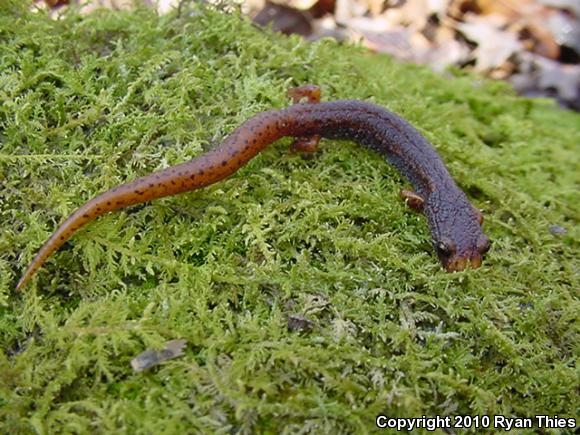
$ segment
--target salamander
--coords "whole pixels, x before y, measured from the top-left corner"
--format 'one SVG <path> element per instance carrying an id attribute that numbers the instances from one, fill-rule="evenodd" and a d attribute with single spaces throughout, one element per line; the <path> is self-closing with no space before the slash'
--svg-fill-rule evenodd
<path id="1" fill-rule="evenodd" d="M 113 188 L 88 201 L 69 216 L 43 245 L 18 282 L 16 289 L 22 289 L 47 258 L 67 241 L 78 229 L 104 214 L 118 209 L 211 185 L 231 175 L 270 144 L 283 137 L 291 136 L 297 138 L 290 147 L 293 151 L 314 152 L 321 138 L 352 140 L 382 155 L 409 180 L 415 191 L 402 190 L 401 195 L 409 205 L 426 216 L 432 236 L 434 249 L 444 269 L 450 272 L 479 267 L 491 243 L 482 230 L 483 214 L 471 204 L 462 190 L 456 185 L 440 157 L 429 142 L 414 127 L 397 115 L 379 106 L 359 100 L 344 100 L 320 102 L 320 88 L 312 84 L 288 90 L 294 104 L 282 109 L 258 113 L 236 129 L 217 147 L 187 162 L 158 171 Z"/>

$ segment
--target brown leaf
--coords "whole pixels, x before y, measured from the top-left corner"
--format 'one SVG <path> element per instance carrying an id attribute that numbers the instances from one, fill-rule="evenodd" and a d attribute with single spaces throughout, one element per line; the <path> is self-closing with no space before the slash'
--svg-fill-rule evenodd
<path id="1" fill-rule="evenodd" d="M 476 61 L 476 69 L 480 71 L 487 71 L 501 66 L 516 52 L 522 50 L 522 45 L 515 33 L 502 30 L 487 17 L 485 18 L 470 14 L 466 14 L 466 23 L 459 23 L 455 26 L 469 40 L 477 44 L 474 54 Z"/>
<path id="2" fill-rule="evenodd" d="M 140 372 L 159 364 L 163 361 L 181 356 L 188 341 L 180 339 L 167 341 L 164 348 L 160 350 L 149 349 L 140 354 L 131 361 L 131 365 L 135 372 Z"/>
<path id="3" fill-rule="evenodd" d="M 312 330 L 314 327 L 314 322 L 301 315 L 288 315 L 288 331 L 299 331 L 303 332 Z"/>
<path id="4" fill-rule="evenodd" d="M 50 7 L 56 7 L 60 6 L 67 5 L 70 3 L 70 0 L 45 0 L 45 3 Z"/>
<path id="5" fill-rule="evenodd" d="M 311 22 L 312 18 L 309 12 L 298 10 L 288 6 L 277 4 L 267 1 L 263 9 L 253 18 L 253 22 L 261 26 L 265 26 L 271 24 L 273 30 L 286 34 L 299 34 L 305 36 L 309 36 L 312 32 Z"/>

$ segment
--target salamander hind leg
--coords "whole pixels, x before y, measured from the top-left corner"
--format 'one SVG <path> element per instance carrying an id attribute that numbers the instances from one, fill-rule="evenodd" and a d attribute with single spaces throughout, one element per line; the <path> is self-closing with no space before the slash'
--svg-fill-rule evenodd
<path id="1" fill-rule="evenodd" d="M 309 103 L 319 103 L 321 98 L 321 90 L 319 86 L 313 85 L 305 85 L 297 87 L 291 88 L 288 91 L 288 96 L 293 99 L 293 104 L 296 104 L 300 103 L 302 99 L 306 98 Z"/>
<path id="2" fill-rule="evenodd" d="M 424 205 L 424 198 L 414 192 L 404 189 L 400 191 L 400 197 L 404 200 L 407 205 L 413 209 L 418 212 L 422 212 Z"/>

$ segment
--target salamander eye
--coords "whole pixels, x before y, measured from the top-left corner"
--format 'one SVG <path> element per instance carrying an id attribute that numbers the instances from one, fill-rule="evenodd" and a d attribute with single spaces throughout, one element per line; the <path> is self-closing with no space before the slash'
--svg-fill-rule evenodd
<path id="1" fill-rule="evenodd" d="M 447 257 L 451 256 L 455 251 L 455 247 L 453 243 L 448 241 L 438 241 L 435 245 L 438 254 L 442 256 Z"/>

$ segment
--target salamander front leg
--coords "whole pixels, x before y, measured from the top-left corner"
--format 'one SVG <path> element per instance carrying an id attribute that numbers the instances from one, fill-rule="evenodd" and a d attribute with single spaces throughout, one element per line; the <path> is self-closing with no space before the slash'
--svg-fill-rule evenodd
<path id="1" fill-rule="evenodd" d="M 308 103 L 313 104 L 319 103 L 321 98 L 321 90 L 319 86 L 313 85 L 305 85 L 298 87 L 288 89 L 288 96 L 292 98 L 293 104 L 300 104 L 303 99 L 306 98 Z M 317 151 L 319 142 L 322 137 L 319 135 L 312 135 L 314 136 L 296 138 L 290 146 L 291 151 L 296 152 L 312 153 Z"/>
<path id="2" fill-rule="evenodd" d="M 424 198 L 414 192 L 404 189 L 400 191 L 400 197 L 404 200 L 407 205 L 413 209 L 418 212 L 422 212 L 424 205 Z"/>
<path id="3" fill-rule="evenodd" d="M 484 218 L 483 212 L 479 209 L 474 207 L 474 210 L 477 217 L 478 223 L 479 221 L 480 226 L 483 224 Z"/>
<path id="4" fill-rule="evenodd" d="M 298 152 L 311 153 L 316 152 L 318 148 L 318 144 L 321 138 L 321 135 L 314 135 L 309 137 L 300 137 L 295 139 L 290 146 L 290 150 L 294 152 Z"/>

